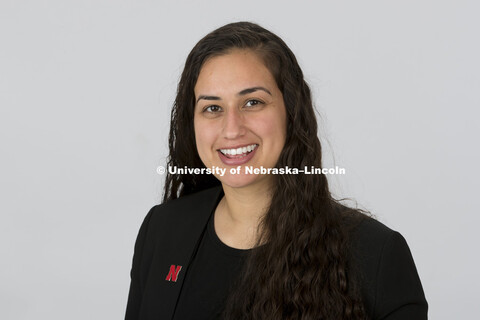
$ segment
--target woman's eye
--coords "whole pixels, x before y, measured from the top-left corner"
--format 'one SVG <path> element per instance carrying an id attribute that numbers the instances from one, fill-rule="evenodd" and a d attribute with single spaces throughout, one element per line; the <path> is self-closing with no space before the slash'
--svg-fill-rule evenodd
<path id="1" fill-rule="evenodd" d="M 252 99 L 250 100 L 248 100 L 246 104 L 247 107 L 252 107 L 257 105 L 262 104 L 262 102 L 258 100 Z"/>
<path id="2" fill-rule="evenodd" d="M 215 113 L 221 111 L 221 108 L 217 105 L 212 105 L 207 107 L 204 109 L 204 113 L 205 112 Z"/>

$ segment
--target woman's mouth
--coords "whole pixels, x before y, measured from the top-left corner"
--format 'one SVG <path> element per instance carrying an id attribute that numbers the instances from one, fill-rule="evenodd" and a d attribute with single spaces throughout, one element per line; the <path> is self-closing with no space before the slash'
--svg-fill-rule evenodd
<path id="1" fill-rule="evenodd" d="M 258 144 L 252 144 L 247 146 L 236 148 L 229 148 L 221 149 L 217 150 L 221 160 L 224 164 L 231 165 L 240 165 L 245 163 L 249 161 L 253 156 L 256 150 L 257 150 Z"/>
<path id="2" fill-rule="evenodd" d="M 258 145 L 257 144 L 253 144 L 245 147 L 236 148 L 232 149 L 219 149 L 220 152 L 224 155 L 229 158 L 237 158 L 246 156 L 249 153 L 256 149 Z"/>

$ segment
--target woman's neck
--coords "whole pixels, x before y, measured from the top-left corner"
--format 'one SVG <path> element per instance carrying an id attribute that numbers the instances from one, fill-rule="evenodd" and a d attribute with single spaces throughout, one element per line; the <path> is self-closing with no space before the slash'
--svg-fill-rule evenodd
<path id="1" fill-rule="evenodd" d="M 255 246 L 257 241 L 259 232 L 258 227 L 261 220 L 267 211 L 271 201 L 271 194 L 266 190 L 271 190 L 270 188 L 255 186 L 250 186 L 242 188 L 233 188 L 223 185 L 224 194 L 215 212 L 215 229 L 218 236 L 224 243 L 232 247 L 240 249 L 249 249 Z"/>

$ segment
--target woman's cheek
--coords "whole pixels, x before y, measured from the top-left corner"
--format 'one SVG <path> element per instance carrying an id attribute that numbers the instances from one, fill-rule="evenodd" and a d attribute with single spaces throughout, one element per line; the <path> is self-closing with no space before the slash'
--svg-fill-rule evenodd
<path id="1" fill-rule="evenodd" d="M 199 156 L 203 163 L 207 166 L 212 162 L 213 154 L 213 148 L 215 141 L 215 131 L 214 127 L 210 124 L 203 121 L 199 120 L 195 122 L 195 133 L 197 150 L 199 154 Z"/>

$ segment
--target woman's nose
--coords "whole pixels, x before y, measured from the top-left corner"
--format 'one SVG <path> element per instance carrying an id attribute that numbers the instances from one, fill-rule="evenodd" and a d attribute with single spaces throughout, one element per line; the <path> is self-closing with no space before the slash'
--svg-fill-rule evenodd
<path id="1" fill-rule="evenodd" d="M 243 116 L 238 110 L 232 108 L 225 113 L 223 131 L 224 138 L 229 139 L 234 139 L 241 136 L 245 133 L 244 121 Z"/>

